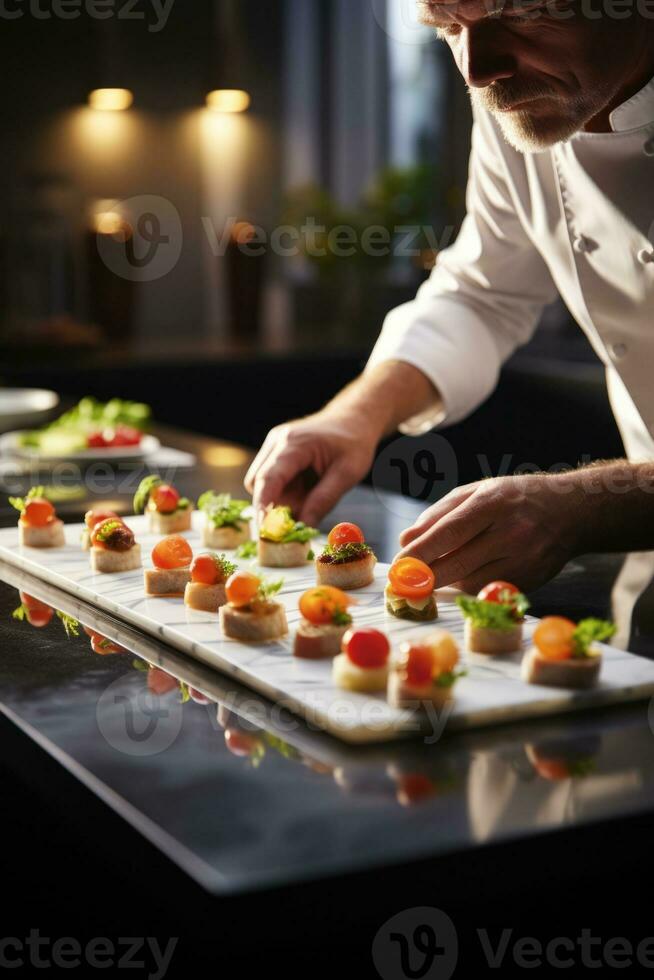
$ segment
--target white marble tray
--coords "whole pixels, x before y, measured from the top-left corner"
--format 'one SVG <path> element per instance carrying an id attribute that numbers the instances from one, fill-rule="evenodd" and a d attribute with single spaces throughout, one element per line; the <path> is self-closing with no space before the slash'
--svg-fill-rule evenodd
<path id="1" fill-rule="evenodd" d="M 0 557 L 5 561 L 88 602 L 205 663 L 232 676 L 303 717 L 307 723 L 352 743 L 383 741 L 427 729 L 433 739 L 446 728 L 450 729 L 468 728 L 610 704 L 646 699 L 654 695 L 654 662 L 606 646 L 601 682 L 593 691 L 575 693 L 526 685 L 520 680 L 520 655 L 490 659 L 462 654 L 469 675 L 458 682 L 455 705 L 439 716 L 435 711 L 427 718 L 388 707 L 382 695 L 372 696 L 340 691 L 331 683 L 331 662 L 303 662 L 292 657 L 292 636 L 299 619 L 297 605 L 299 594 L 316 583 L 312 567 L 284 571 L 285 586 L 279 600 L 286 606 L 291 635 L 282 641 L 266 645 L 246 645 L 221 637 L 217 615 L 188 611 L 180 599 L 144 597 L 142 571 L 108 577 L 90 571 L 88 554 L 80 550 L 81 525 L 67 525 L 65 548 L 49 550 L 19 548 L 17 528 L 0 529 Z M 383 591 L 388 566 L 378 565 L 374 586 L 355 593 L 359 603 L 354 609 L 355 622 L 384 629 L 393 643 L 431 628 L 393 619 L 384 610 Z M 451 631 L 463 645 L 463 621 L 450 593 L 439 596 L 439 625 Z M 157 536 L 146 534 L 144 517 L 128 519 L 142 547 L 146 565 Z M 186 536 L 196 552 L 201 550 L 199 531 L 201 515 L 194 514 L 194 530 Z M 530 618 L 525 630 L 527 641 L 537 621 Z M 243 567 L 254 568 L 254 562 L 239 562 Z M 273 569 L 265 573 L 277 577 Z"/>

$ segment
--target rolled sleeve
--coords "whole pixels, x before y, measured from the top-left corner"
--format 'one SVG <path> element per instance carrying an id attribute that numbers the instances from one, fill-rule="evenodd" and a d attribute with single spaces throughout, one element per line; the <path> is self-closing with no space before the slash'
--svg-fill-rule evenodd
<path id="1" fill-rule="evenodd" d="M 417 436 L 435 427 L 454 424 L 469 415 L 494 392 L 502 365 L 518 346 L 530 340 L 544 307 L 556 298 L 557 290 L 547 265 L 521 222 L 511 190 L 511 176 L 506 154 L 515 167 L 526 167 L 522 155 L 496 142 L 503 139 L 487 114 L 481 113 L 475 120 L 467 195 L 467 214 L 457 241 L 439 255 L 437 265 L 415 299 L 388 314 L 379 338 L 368 363 L 370 369 L 384 361 L 397 360 L 412 364 L 429 378 L 440 397 L 420 415 L 405 421 L 400 431 Z"/>

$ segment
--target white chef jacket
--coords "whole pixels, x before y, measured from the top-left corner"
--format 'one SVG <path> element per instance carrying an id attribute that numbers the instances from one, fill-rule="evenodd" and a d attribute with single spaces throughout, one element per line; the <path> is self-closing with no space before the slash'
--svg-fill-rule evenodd
<path id="1" fill-rule="evenodd" d="M 648 85 L 610 114 L 611 133 L 581 133 L 547 150 L 522 154 L 507 143 L 491 113 L 476 111 L 467 194 L 467 215 L 455 244 L 441 253 L 435 268 L 415 299 L 388 314 L 368 367 L 394 358 L 412 364 L 429 377 L 443 401 L 401 426 L 404 433 L 417 435 L 437 426 L 452 424 L 467 416 L 494 391 L 503 362 L 533 335 L 544 306 L 560 294 L 607 369 L 609 396 L 630 459 L 654 459 L 654 78 Z"/>

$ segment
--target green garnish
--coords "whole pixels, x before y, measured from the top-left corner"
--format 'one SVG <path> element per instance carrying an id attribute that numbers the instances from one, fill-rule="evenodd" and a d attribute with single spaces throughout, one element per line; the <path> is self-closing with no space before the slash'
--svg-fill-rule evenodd
<path id="1" fill-rule="evenodd" d="M 190 694 L 189 687 L 185 682 L 179 680 L 179 687 L 181 696 L 180 700 L 182 704 L 187 703 L 191 698 Z"/>
<path id="2" fill-rule="evenodd" d="M 104 543 L 108 541 L 116 531 L 124 528 L 125 526 L 122 521 L 109 519 L 103 523 L 95 530 L 95 538 L 96 540 Z"/>
<path id="3" fill-rule="evenodd" d="M 236 551 L 236 557 L 240 559 L 252 559 L 256 557 L 257 553 L 257 544 L 255 541 L 249 540 L 239 546 Z"/>
<path id="4" fill-rule="evenodd" d="M 21 603 L 21 605 L 15 609 L 12 613 L 12 618 L 20 622 L 25 621 L 27 614 L 27 609 L 25 605 Z"/>
<path id="5" fill-rule="evenodd" d="M 530 605 L 529 601 L 522 593 L 512 595 L 510 604 L 497 603 L 466 596 L 457 596 L 456 601 L 465 618 L 469 619 L 475 627 L 494 629 L 505 631 L 513 629 L 519 621 L 523 619 Z"/>
<path id="6" fill-rule="evenodd" d="M 192 507 L 192 501 L 185 497 L 181 497 L 177 504 L 177 510 L 186 510 Z"/>
<path id="7" fill-rule="evenodd" d="M 148 426 L 151 416 L 151 408 L 142 403 L 119 399 L 113 399 L 105 404 L 92 397 L 85 397 L 75 407 L 41 429 L 29 431 L 22 434 L 19 442 L 24 446 L 45 449 L 55 437 L 70 441 L 72 447 L 85 448 L 87 436 L 94 432 L 123 425 L 143 431 Z"/>
<path id="8" fill-rule="evenodd" d="M 229 493 L 216 493 L 212 491 L 208 491 L 201 495 L 198 501 L 198 509 L 206 513 L 207 519 L 215 528 L 232 527 L 238 530 L 245 521 L 244 512 L 251 506 L 249 501 L 233 499 Z"/>
<path id="9" fill-rule="evenodd" d="M 227 559 L 224 554 L 218 555 L 211 553 L 211 557 L 220 568 L 226 580 L 237 570 L 237 565 Z"/>
<path id="10" fill-rule="evenodd" d="M 263 580 L 259 586 L 258 594 L 259 598 L 265 601 L 268 600 L 281 591 L 284 583 L 283 578 L 272 582 Z"/>
<path id="11" fill-rule="evenodd" d="M 371 547 L 367 544 L 359 542 L 348 542 L 348 543 L 333 547 L 328 544 L 321 554 L 321 558 L 325 556 L 329 558 L 331 564 L 342 564 L 365 557 L 372 552 Z"/>
<path id="12" fill-rule="evenodd" d="M 21 513 L 23 513 L 27 502 L 35 498 L 41 498 L 48 499 L 46 487 L 41 486 L 37 486 L 31 488 L 24 498 L 10 496 L 8 499 L 11 506 L 13 507 Z"/>
<path id="13" fill-rule="evenodd" d="M 310 561 L 314 561 L 315 559 L 315 554 L 313 550 L 310 550 L 307 556 L 307 560 Z"/>
<path id="14" fill-rule="evenodd" d="M 444 688 L 451 688 L 461 678 L 467 675 L 467 671 L 464 670 L 459 672 L 448 672 L 440 674 L 435 683 L 436 686 Z"/>
<path id="15" fill-rule="evenodd" d="M 142 480 L 133 498 L 133 507 L 135 514 L 143 514 L 145 510 L 152 492 L 156 487 L 162 485 L 163 482 L 158 475 L 150 475 Z"/>
<path id="16" fill-rule="evenodd" d="M 590 648 L 594 642 L 602 642 L 610 639 L 615 635 L 616 627 L 613 623 L 595 618 L 588 618 L 579 622 L 573 635 L 573 657 L 578 658 L 589 657 Z"/>
<path id="17" fill-rule="evenodd" d="M 306 543 L 315 537 L 319 535 L 319 531 L 306 525 L 302 522 L 295 521 L 290 508 L 282 506 L 270 509 L 265 517 L 260 529 L 259 535 L 261 539 L 275 543 L 289 543 L 293 542 Z"/>
<path id="18" fill-rule="evenodd" d="M 56 614 L 63 624 L 66 634 L 69 639 L 73 636 L 79 636 L 79 621 L 72 616 L 61 611 L 57 611 Z"/>
<path id="19" fill-rule="evenodd" d="M 334 624 L 340 626 L 349 626 L 352 622 L 352 616 L 346 611 L 342 609 L 336 609 L 333 614 L 332 619 Z"/>

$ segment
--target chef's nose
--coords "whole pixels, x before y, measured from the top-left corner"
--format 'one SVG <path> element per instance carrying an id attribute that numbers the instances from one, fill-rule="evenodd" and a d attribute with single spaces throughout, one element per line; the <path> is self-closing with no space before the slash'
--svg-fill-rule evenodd
<path id="1" fill-rule="evenodd" d="M 461 58 L 460 69 L 468 85 L 475 88 L 484 88 L 498 80 L 512 77 L 516 74 L 517 66 L 516 60 L 512 54 L 506 50 L 505 45 L 493 32 L 490 24 L 477 24 L 464 30 L 463 44 L 461 48 Z"/>

